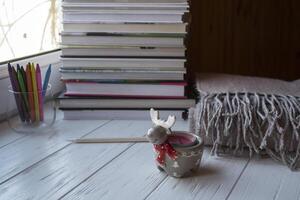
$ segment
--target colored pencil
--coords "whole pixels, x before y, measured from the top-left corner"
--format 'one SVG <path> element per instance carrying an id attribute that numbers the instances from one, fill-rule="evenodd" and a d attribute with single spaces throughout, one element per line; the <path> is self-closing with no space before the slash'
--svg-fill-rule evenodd
<path id="1" fill-rule="evenodd" d="M 38 95 L 39 107 L 39 111 L 40 121 L 43 121 L 44 117 L 43 112 L 43 101 L 42 92 L 43 88 L 42 87 L 41 72 L 39 65 L 40 64 L 37 64 L 36 71 L 36 77 L 37 87 Z"/>
<path id="2" fill-rule="evenodd" d="M 40 121 L 39 110 L 39 104 L 38 95 L 37 86 L 36 77 L 36 73 L 34 65 L 34 63 L 32 63 L 31 66 L 31 73 L 32 83 L 33 89 L 34 103 L 35 113 L 35 117 L 36 121 Z"/>
<path id="3" fill-rule="evenodd" d="M 15 92 L 19 92 L 19 90 L 18 86 L 16 82 L 16 78 L 15 74 L 16 75 L 13 71 L 15 71 L 13 67 L 12 67 L 10 63 L 8 63 L 8 70 L 11 83 L 11 85 L 14 95 L 16 103 L 16 104 L 20 119 L 24 122 L 25 120 L 24 112 L 22 106 L 20 96 Z"/>
<path id="4" fill-rule="evenodd" d="M 47 87 L 49 82 L 51 71 L 51 63 L 48 67 L 47 71 L 46 72 L 43 84 L 43 91 L 42 96 L 44 97 L 45 96 L 47 91 Z"/>
<path id="5" fill-rule="evenodd" d="M 22 98 L 20 85 L 19 84 L 17 76 L 17 72 L 13 66 L 12 71 L 13 77 L 15 81 L 16 90 L 15 93 L 18 97 L 19 98 L 22 111 L 25 121 L 29 120 L 28 119 L 28 117 L 26 113 L 26 108 L 25 103 Z"/>
<path id="6" fill-rule="evenodd" d="M 25 87 L 25 83 L 24 82 L 22 73 L 21 69 L 19 65 L 17 65 L 17 82 L 18 80 L 20 90 L 18 91 L 20 92 L 19 95 L 22 102 L 25 118 L 26 121 L 30 121 L 29 108 L 28 100 L 27 95 L 27 91 Z"/>
<path id="7" fill-rule="evenodd" d="M 25 90 L 28 91 L 27 84 L 27 80 L 26 73 L 23 66 L 21 66 L 21 72 L 23 79 L 25 87 Z"/>
<path id="8" fill-rule="evenodd" d="M 35 112 L 34 101 L 33 90 L 31 74 L 31 69 L 30 64 L 31 63 L 27 64 L 26 69 L 26 77 L 27 77 L 26 79 L 27 83 L 28 99 L 30 111 L 30 114 L 31 122 L 34 122 L 35 120 Z"/>
<path id="9" fill-rule="evenodd" d="M 25 82 L 23 78 L 24 77 L 22 73 L 21 68 L 18 68 L 17 71 L 17 76 L 20 88 L 20 91 L 22 95 L 24 102 L 26 106 L 26 111 L 28 107 L 28 103 L 27 90 L 25 84 Z"/>

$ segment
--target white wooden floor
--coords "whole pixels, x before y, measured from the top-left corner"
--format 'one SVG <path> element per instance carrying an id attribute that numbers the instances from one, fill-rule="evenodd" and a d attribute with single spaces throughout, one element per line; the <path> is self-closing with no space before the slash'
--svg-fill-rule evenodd
<path id="1" fill-rule="evenodd" d="M 89 199 L 93 200 L 100 199 L 128 199 L 175 200 L 202 199 L 259 200 L 278 199 L 289 200 L 300 199 L 300 172 L 292 172 L 286 167 L 274 162 L 269 159 L 254 158 L 250 160 L 246 158 L 227 157 L 219 158 L 208 156 L 209 149 L 206 149 L 198 172 L 194 176 L 181 179 L 170 178 L 155 168 L 152 151 L 152 146 L 148 144 L 72 144 L 67 140 L 81 137 L 122 136 L 143 135 L 151 125 L 150 121 L 64 121 L 60 114 L 54 127 L 54 131 L 50 133 L 21 135 L 10 131 L 5 123 L 0 124 L 0 200 L 35 199 L 39 200 L 46 199 Z M 187 130 L 187 122 L 177 122 L 174 130 Z"/>

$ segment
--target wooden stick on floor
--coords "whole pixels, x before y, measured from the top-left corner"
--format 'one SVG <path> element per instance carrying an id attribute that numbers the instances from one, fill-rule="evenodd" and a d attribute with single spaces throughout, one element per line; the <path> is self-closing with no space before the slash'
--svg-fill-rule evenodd
<path id="1" fill-rule="evenodd" d="M 71 140 L 68 140 L 74 143 L 138 143 L 136 142 L 143 143 L 147 143 L 149 142 L 146 137 L 108 137 L 104 138 L 83 138 Z"/>

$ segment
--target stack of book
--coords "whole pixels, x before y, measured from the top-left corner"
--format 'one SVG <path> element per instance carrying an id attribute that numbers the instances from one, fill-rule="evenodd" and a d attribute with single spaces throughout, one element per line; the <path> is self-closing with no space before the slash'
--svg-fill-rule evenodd
<path id="1" fill-rule="evenodd" d="M 186 89 L 187 85 L 186 76 L 187 71 L 186 64 L 186 43 L 188 32 L 189 5 L 187 0 L 129 0 L 125 1 L 119 0 L 64 0 L 62 4 L 63 10 L 63 31 L 61 32 L 62 50 L 61 59 L 64 65 L 60 68 L 62 79 L 66 85 L 66 92 L 59 97 L 59 108 L 64 111 L 64 119 L 149 119 L 149 108 L 159 109 L 162 117 L 172 114 L 181 119 L 188 109 L 195 105 L 195 99 L 189 99 Z"/>

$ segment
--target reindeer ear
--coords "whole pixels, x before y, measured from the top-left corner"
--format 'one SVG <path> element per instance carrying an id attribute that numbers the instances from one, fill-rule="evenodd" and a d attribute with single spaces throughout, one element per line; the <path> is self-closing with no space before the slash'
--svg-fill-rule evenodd
<path id="1" fill-rule="evenodd" d="M 169 129 L 170 128 L 175 124 L 176 118 L 175 116 L 171 115 L 169 115 L 167 121 L 165 123 L 165 127 Z"/>
<path id="2" fill-rule="evenodd" d="M 155 111 L 152 107 L 150 110 L 150 115 L 152 122 L 156 125 L 157 125 L 159 117 L 159 115 L 158 111 Z"/>
<path id="3" fill-rule="evenodd" d="M 174 125 L 175 121 L 175 116 L 168 116 L 168 117 L 167 121 L 166 121 L 159 119 L 159 112 L 154 110 L 152 107 L 150 110 L 150 114 L 152 122 L 156 125 L 161 126 L 167 129 L 171 128 Z"/>

